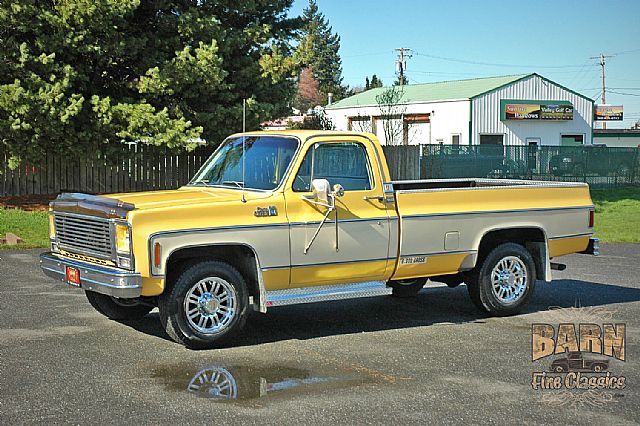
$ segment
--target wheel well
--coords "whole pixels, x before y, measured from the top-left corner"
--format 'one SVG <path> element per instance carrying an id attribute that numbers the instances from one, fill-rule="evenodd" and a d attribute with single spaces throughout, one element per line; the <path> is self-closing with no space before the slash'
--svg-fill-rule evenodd
<path id="1" fill-rule="evenodd" d="M 187 247 L 174 251 L 167 260 L 165 269 L 167 286 L 172 285 L 181 273 L 183 271 L 190 266 L 204 261 L 213 260 L 225 262 L 237 269 L 246 282 L 249 295 L 254 297 L 254 300 L 258 300 L 260 294 L 258 273 L 255 253 L 250 247 L 243 245 L 213 245 L 207 246 Z"/>
<path id="2" fill-rule="evenodd" d="M 476 265 L 481 265 L 485 257 L 496 247 L 501 244 L 509 242 L 519 244 L 526 248 L 531 254 L 534 260 L 538 277 L 544 277 L 546 260 L 541 252 L 540 245 L 535 243 L 546 244 L 546 239 L 543 229 L 532 227 L 519 227 L 517 228 L 509 228 L 490 231 L 483 236 L 479 245 L 478 254 Z"/>

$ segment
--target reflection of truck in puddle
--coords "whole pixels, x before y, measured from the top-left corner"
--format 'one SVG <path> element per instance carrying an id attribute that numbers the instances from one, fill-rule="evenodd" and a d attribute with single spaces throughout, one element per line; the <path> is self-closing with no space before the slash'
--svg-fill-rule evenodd
<path id="1" fill-rule="evenodd" d="M 187 386 L 187 391 L 199 397 L 210 398 L 222 400 L 244 400 L 264 397 L 277 392 L 323 384 L 339 380 L 336 378 L 315 376 L 306 371 L 292 368 L 274 368 L 236 367 L 223 367 L 214 365 L 202 369 L 192 378 Z"/>

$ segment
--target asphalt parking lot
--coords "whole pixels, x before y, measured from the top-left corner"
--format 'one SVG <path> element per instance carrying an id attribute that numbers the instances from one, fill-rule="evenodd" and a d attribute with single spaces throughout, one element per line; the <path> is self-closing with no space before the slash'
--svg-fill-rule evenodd
<path id="1" fill-rule="evenodd" d="M 604 245 L 601 257 L 575 255 L 563 258 L 568 270 L 555 273 L 554 283 L 539 283 L 533 300 L 524 314 L 507 318 L 488 318 L 478 313 L 468 298 L 465 285 L 452 289 L 431 283 L 415 299 L 401 300 L 384 297 L 277 308 L 265 315 L 255 314 L 233 347 L 207 351 L 190 351 L 170 341 L 160 326 L 156 312 L 139 322 L 119 323 L 104 318 L 91 308 L 82 292 L 43 277 L 36 258 L 40 251 L 0 251 L 0 424 L 47 423 L 129 423 L 252 424 L 256 423 L 445 424 L 471 423 L 476 424 L 638 424 L 640 420 L 640 245 Z M 626 388 L 611 393 L 587 395 L 578 391 L 549 398 L 547 392 L 531 389 L 532 371 L 549 370 L 550 360 L 531 362 L 531 324 L 575 321 L 626 323 L 626 361 L 611 360 L 609 370 L 616 375 L 626 377 Z M 227 383 L 217 388 L 209 383 Z"/>

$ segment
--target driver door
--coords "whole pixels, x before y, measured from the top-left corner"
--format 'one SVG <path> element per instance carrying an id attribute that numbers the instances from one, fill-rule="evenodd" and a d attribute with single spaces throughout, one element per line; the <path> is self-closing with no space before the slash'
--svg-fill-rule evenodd
<path id="1" fill-rule="evenodd" d="M 360 142 L 329 141 L 312 144 L 306 152 L 290 188 L 285 194 L 288 217 L 290 221 L 291 267 L 291 287 L 334 284 L 383 279 L 392 262 L 389 258 L 390 223 L 377 161 L 373 161 L 376 155 L 371 146 Z M 328 208 L 315 203 L 310 181 L 315 179 L 327 179 L 331 188 L 338 184 L 344 188 L 344 195 L 335 197 L 335 209 L 326 216 Z"/>

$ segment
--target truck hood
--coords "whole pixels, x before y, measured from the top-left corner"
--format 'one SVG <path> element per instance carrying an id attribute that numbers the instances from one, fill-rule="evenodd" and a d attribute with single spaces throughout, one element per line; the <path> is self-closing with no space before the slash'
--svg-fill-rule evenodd
<path id="1" fill-rule="evenodd" d="M 152 191 L 129 193 L 120 193 L 104 195 L 105 197 L 135 206 L 135 210 L 143 210 L 181 205 L 181 206 L 204 203 L 241 201 L 242 193 L 239 189 L 235 189 L 203 187 L 184 187 L 176 190 Z M 246 200 L 266 197 L 271 194 L 267 192 L 244 191 Z"/>
<path id="2" fill-rule="evenodd" d="M 191 205 L 208 203 L 241 202 L 242 191 L 234 188 L 185 187 L 175 190 L 138 192 L 132 193 L 118 193 L 98 196 L 78 193 L 63 193 L 50 203 L 51 209 L 55 211 L 99 216 L 109 218 L 125 218 L 128 212 L 134 210 L 146 210 L 166 207 Z M 269 197 L 272 193 L 246 190 L 245 195 L 245 200 L 255 200 Z"/>

